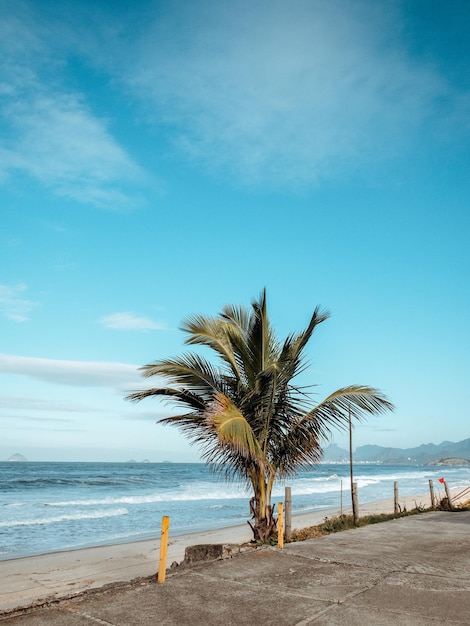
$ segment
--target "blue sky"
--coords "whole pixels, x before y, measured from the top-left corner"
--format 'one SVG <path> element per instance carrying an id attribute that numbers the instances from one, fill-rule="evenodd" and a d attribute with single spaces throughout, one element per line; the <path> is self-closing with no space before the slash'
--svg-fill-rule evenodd
<path id="1" fill-rule="evenodd" d="M 309 368 L 303 382 L 315 384 L 319 399 L 339 387 L 353 383 L 377 386 L 397 405 L 395 413 L 374 418 L 355 428 L 355 443 L 405 447 L 469 438 L 468 396 L 470 233 L 470 6 L 466 1 L 409 0 L 405 2 L 345 1 L 230 1 L 60 2 L 4 0 L 0 3 L 0 420 L 0 460 L 18 452 L 33 460 L 149 460 L 198 461 L 198 452 L 175 430 L 154 424 L 172 409 L 152 399 L 135 406 L 123 400 L 127 392 L 145 386 L 136 368 L 159 358 L 178 355 L 185 349 L 179 325 L 189 314 L 217 314 L 225 303 L 249 304 L 266 286 L 272 322 L 281 337 L 305 327 L 316 304 L 331 311 L 332 317 L 318 328 L 308 349 Z M 346 436 L 337 433 L 333 441 L 346 447 Z"/>

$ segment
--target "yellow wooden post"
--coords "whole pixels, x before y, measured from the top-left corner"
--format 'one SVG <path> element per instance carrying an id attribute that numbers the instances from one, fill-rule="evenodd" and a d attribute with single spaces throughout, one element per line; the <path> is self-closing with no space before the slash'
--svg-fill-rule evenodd
<path id="1" fill-rule="evenodd" d="M 282 502 L 278 503 L 278 547 L 283 550 L 284 542 L 284 530 L 283 509 L 283 505 Z"/>
<path id="2" fill-rule="evenodd" d="M 168 542 L 169 529 L 170 521 L 170 517 L 166 516 L 163 516 L 162 521 L 162 526 L 160 546 L 160 553 L 158 575 L 157 579 L 158 583 L 164 583 L 166 574 L 166 565 Z"/>

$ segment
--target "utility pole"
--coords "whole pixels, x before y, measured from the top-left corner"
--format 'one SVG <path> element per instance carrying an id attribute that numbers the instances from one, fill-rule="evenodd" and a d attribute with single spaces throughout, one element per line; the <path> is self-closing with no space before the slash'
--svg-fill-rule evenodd
<path id="1" fill-rule="evenodd" d="M 350 463 L 350 471 L 351 493 L 352 506 L 353 518 L 355 525 L 358 521 L 357 500 L 357 486 L 354 482 L 353 471 L 353 462 L 352 439 L 352 431 L 351 412 L 349 406 L 348 411 L 349 433 L 349 441 Z"/>

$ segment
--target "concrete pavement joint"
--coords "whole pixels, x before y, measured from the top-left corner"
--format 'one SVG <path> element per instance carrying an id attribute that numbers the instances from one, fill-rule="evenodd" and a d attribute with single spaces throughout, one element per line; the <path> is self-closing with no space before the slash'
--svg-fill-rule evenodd
<path id="1" fill-rule="evenodd" d="M 367 569 L 375 571 L 383 571 L 384 568 L 379 566 L 375 567 L 372 565 L 357 564 L 353 563 L 325 558 L 316 557 L 312 557 L 307 555 L 299 554 L 295 554 L 295 556 L 311 561 L 327 564 L 334 565 L 345 568 L 358 569 Z M 398 572 L 407 571 L 400 568 L 394 569 L 390 568 L 391 569 L 387 569 L 387 573 L 400 573 Z M 405 567 L 409 567 L 408 565 Z"/>
<path id="2" fill-rule="evenodd" d="M 72 613 L 79 615 L 96 623 L 103 624 L 101 625 L 108 626 L 119 626 L 115 624 L 101 619 L 93 616 L 87 613 L 75 610 L 70 607 L 64 607 L 65 609 L 66 610 Z"/>
<path id="3" fill-rule="evenodd" d="M 339 598 L 335 601 L 328 601 L 329 605 L 324 608 L 319 610 L 313 615 L 299 622 L 294 626 L 307 626 L 315 622 L 318 618 L 327 613 L 336 607 L 345 603 L 349 600 L 375 587 L 382 582 L 388 577 L 389 573 L 388 572 L 382 577 L 376 581 L 359 589 L 347 593 L 343 598 Z M 339 565 L 341 564 L 332 562 L 330 564 Z"/>
<path id="4" fill-rule="evenodd" d="M 295 626 L 307 626 L 313 623 L 320 617 L 325 614 L 333 608 L 337 606 L 337 603 L 333 603 L 328 606 L 316 612 L 312 615 L 296 623 Z"/>
<path id="5" fill-rule="evenodd" d="M 296 623 L 294 626 L 309 626 L 317 621 L 317 619 L 338 607 L 342 603 L 332 603 L 332 604 L 318 611 L 314 614 Z M 389 610 L 391 609 L 380 609 L 380 615 L 389 615 L 395 618 L 400 616 L 409 618 L 409 623 L 412 624 L 416 615 L 408 612 Z M 459 620 L 455 620 L 447 618 L 445 623 L 449 625 L 460 626 L 468 626 L 468 621 L 463 622 Z M 426 619 L 430 623 L 442 624 L 442 618 L 438 617 L 427 616 Z"/>

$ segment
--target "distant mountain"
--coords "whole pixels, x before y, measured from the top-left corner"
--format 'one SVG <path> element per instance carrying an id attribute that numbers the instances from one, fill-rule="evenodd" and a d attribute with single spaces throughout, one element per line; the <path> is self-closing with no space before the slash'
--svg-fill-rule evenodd
<path id="1" fill-rule="evenodd" d="M 386 464 L 415 464 L 422 465 L 444 459 L 455 458 L 466 460 L 470 459 L 470 438 L 456 443 L 445 441 L 440 444 L 423 444 L 417 447 L 405 449 L 372 445 L 366 445 L 358 447 L 353 454 L 353 461 L 359 463 L 369 463 L 378 462 Z M 349 451 L 340 447 L 335 444 L 332 444 L 324 449 L 323 462 L 349 462 Z"/>
<path id="2" fill-rule="evenodd" d="M 349 462 L 349 451 L 339 447 L 337 444 L 331 444 L 326 448 L 324 449 L 323 458 L 323 462 Z"/>
<path id="3" fill-rule="evenodd" d="M 14 454 L 7 459 L 7 462 L 27 462 L 28 460 L 26 457 L 18 453 Z"/>

